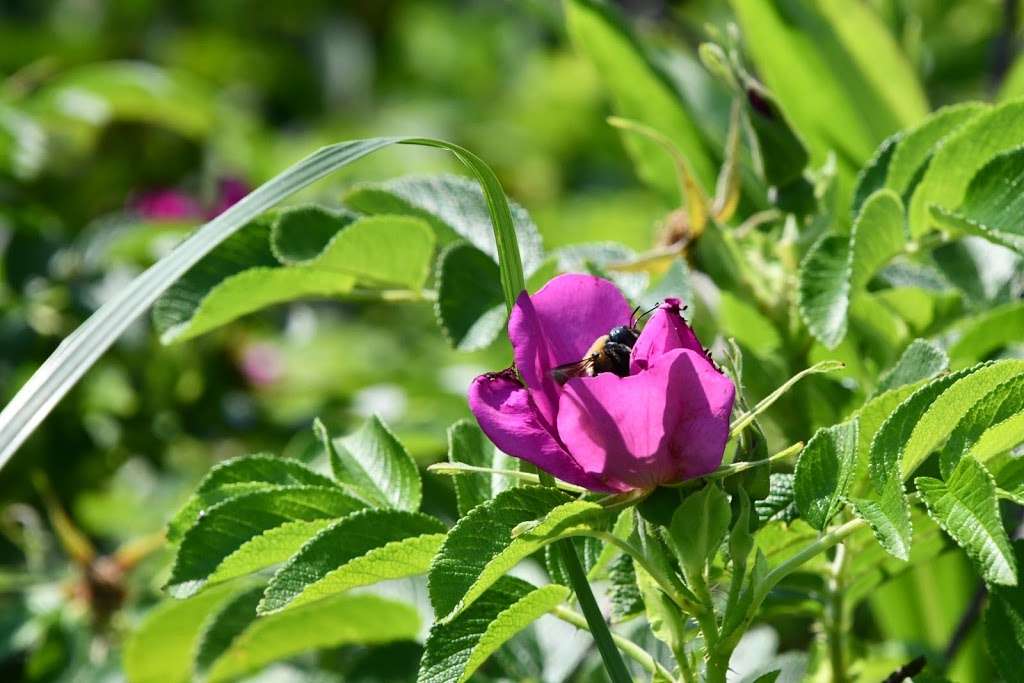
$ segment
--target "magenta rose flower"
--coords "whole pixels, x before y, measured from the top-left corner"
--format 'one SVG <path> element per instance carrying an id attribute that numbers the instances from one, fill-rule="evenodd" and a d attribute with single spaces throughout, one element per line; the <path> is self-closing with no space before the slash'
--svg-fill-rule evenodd
<path id="1" fill-rule="evenodd" d="M 734 383 L 714 366 L 681 314 L 679 300 L 667 299 L 648 320 L 631 350 L 628 377 L 609 372 L 572 378 L 560 385 L 551 374 L 554 368 L 583 359 L 594 342 L 617 326 L 630 326 L 632 309 L 612 282 L 588 275 L 567 274 L 554 278 L 533 296 L 521 293 L 511 314 L 507 331 L 514 349 L 515 369 L 478 376 L 469 390 L 469 405 L 485 434 L 504 452 L 527 461 L 569 483 L 597 491 L 620 492 L 679 482 L 708 474 L 721 464 L 735 395 Z"/>

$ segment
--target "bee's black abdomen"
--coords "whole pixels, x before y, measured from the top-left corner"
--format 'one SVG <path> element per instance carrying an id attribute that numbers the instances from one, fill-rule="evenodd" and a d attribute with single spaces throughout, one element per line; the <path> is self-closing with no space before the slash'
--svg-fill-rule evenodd
<path id="1" fill-rule="evenodd" d="M 631 351 L 631 347 L 622 343 L 609 341 L 605 346 L 603 355 L 606 367 L 600 369 L 606 371 L 611 372 L 621 377 L 625 377 L 629 375 Z"/>
<path id="2" fill-rule="evenodd" d="M 638 333 L 636 329 L 625 326 L 618 326 L 609 331 L 608 338 L 609 343 L 616 343 L 627 347 L 632 348 L 638 338 Z"/>

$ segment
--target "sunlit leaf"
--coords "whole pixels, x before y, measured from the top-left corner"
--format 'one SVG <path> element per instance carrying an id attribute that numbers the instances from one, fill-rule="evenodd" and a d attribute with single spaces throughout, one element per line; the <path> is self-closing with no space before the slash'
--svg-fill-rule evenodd
<path id="1" fill-rule="evenodd" d="M 422 483 L 416 463 L 391 431 L 376 415 L 366 420 L 360 428 L 352 434 L 331 440 L 333 447 L 330 453 L 331 466 L 338 481 L 349 485 L 370 503 L 378 507 L 387 507 L 410 511 L 419 510 L 422 493 Z"/>
<path id="2" fill-rule="evenodd" d="M 796 504 L 803 518 L 812 526 L 820 530 L 825 528 L 830 520 L 841 507 L 856 467 L 858 425 L 856 419 L 835 426 L 818 430 L 805 446 L 796 465 L 794 487 Z"/>

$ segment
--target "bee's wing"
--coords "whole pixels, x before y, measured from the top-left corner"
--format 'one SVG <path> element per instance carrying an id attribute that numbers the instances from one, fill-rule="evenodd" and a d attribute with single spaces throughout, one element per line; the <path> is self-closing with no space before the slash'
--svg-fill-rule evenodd
<path id="1" fill-rule="evenodd" d="M 577 377 L 586 376 L 588 372 L 594 365 L 598 357 L 597 354 L 593 354 L 581 360 L 557 366 L 549 371 L 549 375 L 561 386 L 571 379 Z"/>

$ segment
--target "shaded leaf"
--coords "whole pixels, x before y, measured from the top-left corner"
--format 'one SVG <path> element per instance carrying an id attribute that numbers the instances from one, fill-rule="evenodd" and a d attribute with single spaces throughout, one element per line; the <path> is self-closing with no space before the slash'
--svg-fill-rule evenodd
<path id="1" fill-rule="evenodd" d="M 235 496 L 278 486 L 300 486 L 304 485 L 330 488 L 335 485 L 332 480 L 311 470 L 299 462 L 266 454 L 258 454 L 230 459 L 217 464 L 207 473 L 187 502 L 168 524 L 167 535 L 169 542 L 177 543 L 205 510 L 222 501 Z"/>
<path id="2" fill-rule="evenodd" d="M 895 388 L 918 383 L 923 380 L 928 380 L 945 371 L 949 364 L 949 359 L 943 349 L 933 342 L 922 339 L 916 339 L 904 351 L 897 363 L 880 377 L 874 394 L 878 395 Z"/>
<path id="3" fill-rule="evenodd" d="M 997 670 L 1007 682 L 1019 676 L 1021 663 L 1024 659 L 1024 577 L 1018 574 L 1017 586 L 1011 588 L 1001 586 L 993 587 L 984 616 L 985 643 Z M 1024 564 L 1024 540 L 1015 540 L 1014 550 L 1019 573 Z"/>
<path id="4" fill-rule="evenodd" d="M 689 494 L 673 515 L 669 533 L 673 548 L 687 576 L 703 574 L 706 565 L 714 556 L 728 532 L 731 513 L 728 497 L 718 485 L 710 484 L 699 491 Z"/>
<path id="5" fill-rule="evenodd" d="M 445 526 L 433 517 L 413 512 L 368 509 L 351 514 L 327 527 L 307 542 L 273 577 L 259 606 L 260 614 L 299 606 L 355 587 L 426 572 L 444 538 Z"/>
<path id="6" fill-rule="evenodd" d="M 452 245 L 441 254 L 438 270 L 436 314 L 439 325 L 452 346 L 461 351 L 474 351 L 490 345 L 504 329 L 507 316 L 498 275 L 498 268 L 493 259 L 469 243 L 461 242 Z"/>
<path id="7" fill-rule="evenodd" d="M 841 507 L 855 470 L 857 447 L 858 424 L 856 419 L 831 427 L 819 429 L 809 441 L 801 453 L 796 465 L 794 485 L 795 501 L 802 517 L 814 528 L 822 530 Z"/>
<path id="8" fill-rule="evenodd" d="M 516 470 L 518 461 L 498 450 L 483 433 L 475 421 L 469 420 L 461 420 L 448 428 L 448 457 L 450 462 L 460 462 L 475 466 L 502 469 Z M 514 481 L 504 475 L 496 474 L 468 474 L 461 476 L 455 476 L 454 481 L 458 508 L 460 516 L 464 516 L 475 507 L 514 485 Z"/>
<path id="9" fill-rule="evenodd" d="M 932 223 L 934 214 L 933 205 L 950 212 L 963 205 L 968 186 L 977 173 L 996 156 L 1019 146 L 1024 136 L 1024 101 L 1018 100 L 996 106 L 973 117 L 946 138 L 936 150 L 928 167 L 913 194 L 908 207 L 908 224 L 913 238 L 925 233 Z"/>
<path id="10" fill-rule="evenodd" d="M 889 165 L 896 150 L 903 137 L 903 133 L 899 132 L 889 136 L 880 144 L 871 160 L 860 170 L 857 177 L 851 207 L 851 216 L 856 217 L 867 198 L 876 191 L 885 187 Z"/>
<path id="11" fill-rule="evenodd" d="M 1024 338 L 1024 302 L 1013 302 L 998 307 L 992 308 L 976 316 L 963 319 L 954 326 L 953 332 L 958 338 L 949 346 L 950 365 L 955 369 L 984 360 L 999 348 L 1019 342 Z"/>
<path id="12" fill-rule="evenodd" d="M 490 655 L 529 624 L 567 599 L 569 590 L 554 583 L 538 589 L 519 579 L 506 576 L 500 578 L 467 609 L 452 620 L 435 624 L 428 635 L 417 679 L 418 683 L 461 683 L 468 680 Z"/>
<path id="13" fill-rule="evenodd" d="M 561 505 L 563 511 L 580 512 L 578 507 L 569 508 L 571 497 L 552 489 L 537 487 L 517 487 L 504 492 L 493 499 L 476 507 L 460 520 L 449 533 L 430 570 L 429 577 L 429 589 L 431 601 L 439 620 L 451 617 L 464 609 L 503 573 L 521 559 L 518 550 L 525 550 L 528 554 L 545 545 L 537 537 L 525 536 L 514 540 L 511 533 L 518 525 L 540 519 Z M 545 525 L 542 530 L 549 529 L 550 525 Z M 517 548 L 509 549 L 515 543 Z"/>
<path id="14" fill-rule="evenodd" d="M 214 663 L 228 650 L 235 638 L 248 628 L 256 616 L 256 608 L 263 591 L 263 585 L 258 585 L 236 595 L 211 616 L 205 624 L 195 651 L 194 660 L 194 671 L 199 677 L 203 677 Z"/>
<path id="15" fill-rule="evenodd" d="M 754 501 L 754 507 L 760 525 L 768 522 L 777 520 L 788 523 L 800 515 L 795 503 L 794 480 L 794 475 L 787 473 L 771 473 L 769 481 L 770 485 L 768 497 Z"/>
<path id="16" fill-rule="evenodd" d="M 967 553 L 975 563 L 986 582 L 1003 585 L 1015 585 L 1017 569 L 1012 547 L 1004 529 L 1000 515 L 994 480 L 987 470 L 972 457 L 968 456 L 961 460 L 945 482 L 929 477 L 919 477 L 914 480 L 931 516 Z"/>
<path id="17" fill-rule="evenodd" d="M 338 489 L 313 486 L 278 486 L 271 489 L 257 491 L 233 497 L 213 506 L 184 534 L 166 587 L 173 596 L 183 597 L 196 593 L 206 582 L 223 581 L 287 559 L 309 539 L 333 520 L 362 508 L 364 504 Z"/>
<path id="18" fill-rule="evenodd" d="M 301 205 L 283 209 L 273 216 L 270 235 L 270 247 L 273 254 L 282 265 L 293 265 L 313 260 L 321 254 L 336 234 L 357 219 L 354 214 L 343 210 L 333 210 L 316 205 Z"/>
<path id="19" fill-rule="evenodd" d="M 131 634 L 125 643 L 122 661 L 126 678 L 132 683 L 184 683 L 192 678 L 192 658 L 207 618 L 233 597 L 241 588 L 232 584 L 219 586 L 185 600 L 165 600 L 147 613 L 144 620 Z"/>

